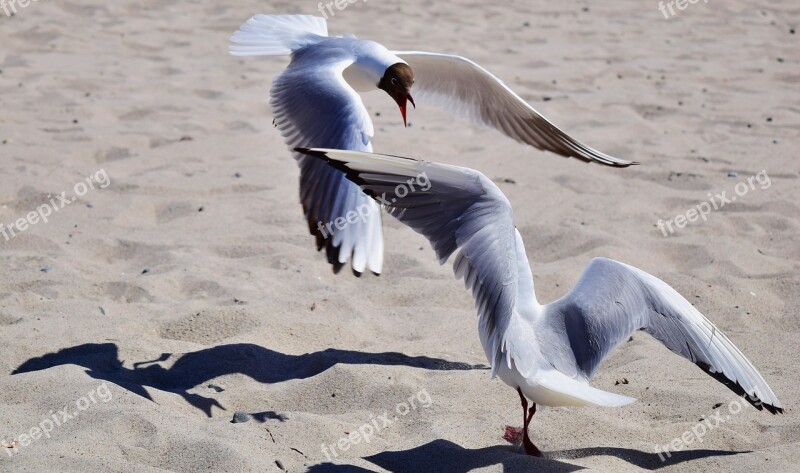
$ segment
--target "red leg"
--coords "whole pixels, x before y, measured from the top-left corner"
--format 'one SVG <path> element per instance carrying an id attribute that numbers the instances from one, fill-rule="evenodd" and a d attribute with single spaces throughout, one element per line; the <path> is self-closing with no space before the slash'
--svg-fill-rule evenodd
<path id="1" fill-rule="evenodd" d="M 529 455 L 541 457 L 543 453 L 531 442 L 528 432 L 530 422 L 536 411 L 536 404 L 532 403 L 530 408 L 528 408 L 528 401 L 524 396 L 519 386 L 517 390 L 518 391 L 523 409 L 523 418 L 524 422 L 523 427 L 523 444 L 525 453 Z"/>
<path id="2" fill-rule="evenodd" d="M 528 411 L 528 401 L 524 396 L 522 393 L 521 389 L 518 387 L 517 389 L 520 399 L 523 410 L 523 419 L 525 423 L 524 425 L 527 426 L 527 422 L 526 422 Z"/>
<path id="3" fill-rule="evenodd" d="M 525 423 L 523 429 L 524 434 L 523 439 L 523 445 L 525 449 L 526 454 L 539 457 L 542 457 L 542 453 L 532 442 L 529 437 L 528 430 L 530 422 L 532 418 L 536 411 L 536 404 L 532 402 L 532 404 L 525 419 Z"/>

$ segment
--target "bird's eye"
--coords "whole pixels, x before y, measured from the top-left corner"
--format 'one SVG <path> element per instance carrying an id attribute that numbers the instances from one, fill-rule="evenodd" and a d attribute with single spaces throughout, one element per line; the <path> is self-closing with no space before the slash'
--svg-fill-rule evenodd
<path id="1" fill-rule="evenodd" d="M 395 86 L 399 85 L 398 84 L 398 82 L 397 78 L 392 78 L 391 80 L 391 84 Z"/>

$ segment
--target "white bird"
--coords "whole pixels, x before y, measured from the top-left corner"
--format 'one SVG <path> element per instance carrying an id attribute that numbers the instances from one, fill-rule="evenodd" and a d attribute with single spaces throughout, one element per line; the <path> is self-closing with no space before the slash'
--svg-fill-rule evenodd
<path id="1" fill-rule="evenodd" d="M 352 36 L 329 37 L 324 18 L 305 15 L 257 15 L 248 20 L 232 35 L 230 51 L 234 55 L 291 55 L 291 61 L 285 71 L 274 79 L 270 92 L 270 101 L 276 125 L 290 147 L 317 147 L 372 151 L 373 123 L 358 93 L 382 89 L 398 103 L 405 124 L 407 102 L 415 103 L 410 94 L 412 86 L 419 102 L 434 104 L 477 123 L 493 127 L 516 140 L 560 155 L 617 167 L 624 167 L 637 163 L 616 158 L 587 147 L 557 128 L 485 69 L 463 57 L 435 53 L 391 51 L 374 41 L 359 40 Z M 316 237 L 318 250 L 325 248 L 329 260 L 337 271 L 352 257 L 352 268 L 358 274 L 368 269 L 377 274 L 382 270 L 383 250 L 380 208 L 338 172 L 311 159 L 294 154 L 301 169 L 300 186 L 301 200 L 310 231 Z"/>
<path id="2" fill-rule="evenodd" d="M 775 413 L 784 412 L 780 402 L 753 365 L 730 340 L 680 294 L 658 278 L 627 264 L 604 258 L 593 258 L 572 291 L 550 304 L 540 305 L 535 296 L 532 274 L 520 234 L 515 227 L 511 204 L 497 186 L 482 174 L 471 169 L 392 156 L 337 150 L 314 149 L 301 151 L 341 171 L 369 195 L 385 203 L 388 212 L 429 240 L 442 265 L 455 253 L 454 272 L 472 292 L 478 310 L 480 339 L 493 373 L 519 393 L 523 409 L 524 447 L 528 454 L 541 454 L 528 437 L 528 426 L 538 404 L 549 406 L 625 406 L 636 399 L 592 388 L 589 382 L 603 359 L 637 330 L 644 330 L 674 352 L 686 358 L 759 409 Z M 426 186 L 414 185 L 422 180 Z"/>

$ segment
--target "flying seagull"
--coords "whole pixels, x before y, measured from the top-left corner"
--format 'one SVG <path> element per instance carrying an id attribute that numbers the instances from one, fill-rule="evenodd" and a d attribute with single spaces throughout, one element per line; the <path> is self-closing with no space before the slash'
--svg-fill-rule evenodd
<path id="1" fill-rule="evenodd" d="M 470 60 L 457 56 L 424 52 L 405 52 L 391 51 L 374 41 L 360 40 L 352 36 L 329 37 L 324 18 L 305 15 L 256 15 L 243 24 L 231 37 L 230 53 L 239 56 L 266 55 L 291 55 L 291 61 L 286 70 L 274 79 L 270 92 L 270 101 L 276 125 L 290 147 L 320 147 L 372 152 L 373 123 L 358 93 L 382 89 L 397 103 L 405 124 L 407 103 L 416 104 L 411 94 L 412 88 L 417 102 L 434 104 L 479 124 L 490 126 L 518 141 L 559 155 L 616 167 L 625 167 L 636 163 L 613 157 L 590 148 L 561 131 L 490 73 Z M 301 169 L 300 190 L 301 201 L 310 232 L 315 235 L 318 250 L 325 248 L 329 260 L 337 272 L 352 257 L 352 268 L 358 275 L 367 269 L 377 274 L 382 271 L 383 245 L 380 208 L 339 172 L 315 160 L 294 154 Z"/>
<path id="2" fill-rule="evenodd" d="M 599 257 L 589 263 L 575 287 L 562 298 L 541 306 L 535 296 L 532 274 L 520 234 L 515 227 L 511 204 L 498 187 L 481 173 L 471 169 L 392 156 L 341 150 L 297 149 L 344 174 L 370 196 L 383 202 L 388 212 L 429 240 L 441 264 L 456 254 L 453 265 L 456 278 L 463 278 L 478 308 L 480 338 L 493 374 L 518 392 L 523 408 L 523 444 L 528 454 L 541 455 L 528 436 L 528 427 L 538 404 L 549 406 L 625 406 L 636 399 L 592 388 L 589 382 L 604 358 L 637 330 L 644 330 L 674 352 L 691 361 L 760 410 L 782 414 L 782 405 L 754 366 L 726 336 L 673 288 L 654 276 L 624 263 Z M 412 185 L 422 175 L 427 186 Z"/>

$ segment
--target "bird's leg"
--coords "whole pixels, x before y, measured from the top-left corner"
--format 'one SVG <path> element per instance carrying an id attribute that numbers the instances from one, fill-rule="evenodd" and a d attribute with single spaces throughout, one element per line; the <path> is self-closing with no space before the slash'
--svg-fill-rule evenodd
<path id="1" fill-rule="evenodd" d="M 526 454 L 534 456 L 541 457 L 542 453 L 532 442 L 529 437 L 528 433 L 529 425 L 536 410 L 536 404 L 532 403 L 531 407 L 527 411 L 526 415 L 524 415 L 523 438 L 523 444 Z M 522 407 L 526 407 L 526 402 Z"/>
<path id="2" fill-rule="evenodd" d="M 521 404 L 523 409 L 523 416 L 524 426 L 527 427 L 527 422 L 528 406 L 528 402 L 526 398 L 524 396 L 520 388 L 518 386 L 517 391 L 520 397 Z"/>
<path id="3" fill-rule="evenodd" d="M 536 411 L 536 405 L 534 402 L 529 409 L 528 401 L 522 393 L 519 387 L 517 391 L 520 397 L 520 400 L 523 411 L 523 420 L 524 424 L 522 428 L 506 426 L 506 431 L 503 438 L 513 444 L 518 444 L 521 436 L 524 449 L 526 454 L 536 456 L 542 456 L 541 451 L 533 444 L 528 435 L 528 429 L 531 420 Z"/>
<path id="4" fill-rule="evenodd" d="M 528 401 L 523 394 L 519 387 L 517 388 L 523 410 L 523 446 L 526 454 L 541 457 L 542 453 L 531 441 L 528 433 L 529 425 L 536 410 L 536 403 L 531 403 L 530 409 L 528 406 Z"/>

